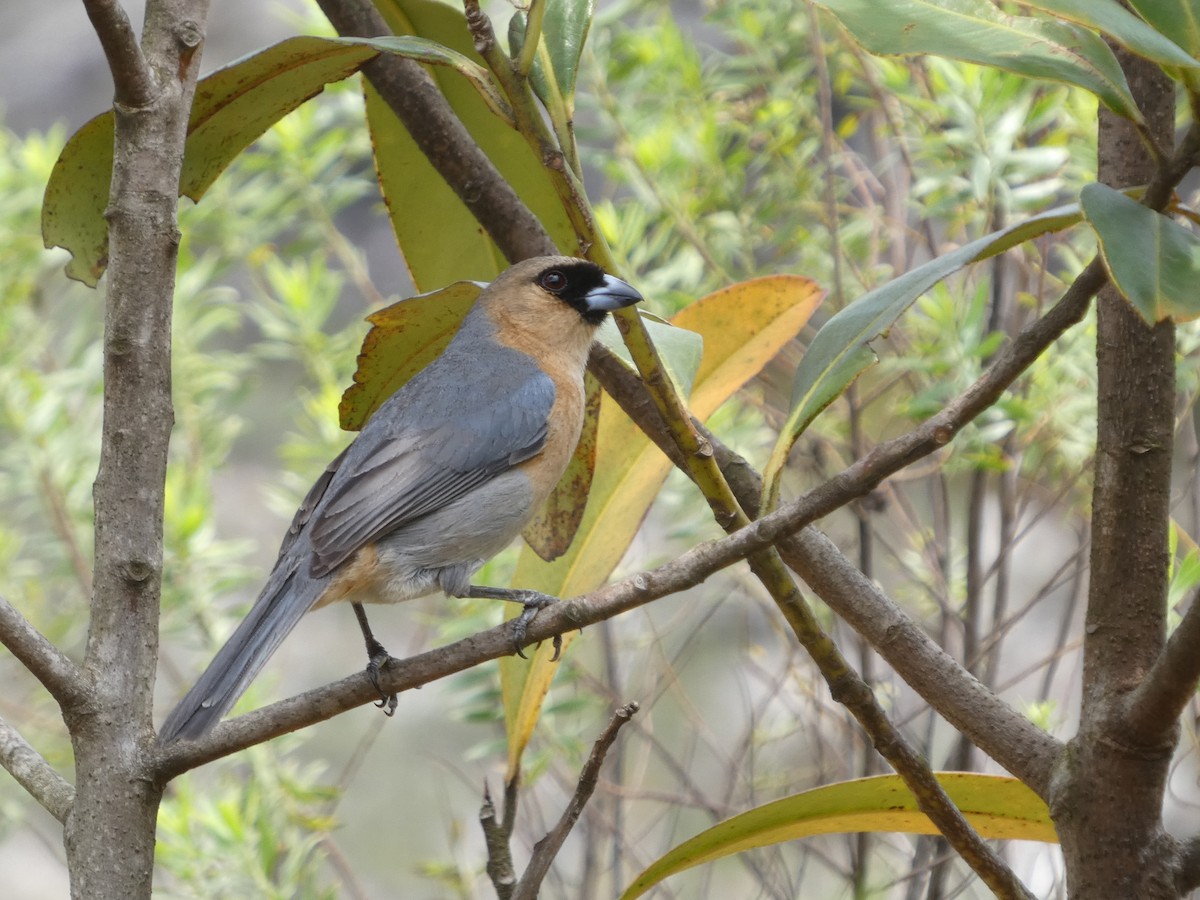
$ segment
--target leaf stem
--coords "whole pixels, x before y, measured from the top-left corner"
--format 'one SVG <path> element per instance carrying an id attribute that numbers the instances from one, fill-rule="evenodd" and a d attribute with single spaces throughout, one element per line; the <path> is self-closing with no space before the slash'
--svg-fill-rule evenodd
<path id="1" fill-rule="evenodd" d="M 527 78 L 531 70 L 539 48 L 542 44 L 541 40 L 543 23 L 547 5 L 546 0 L 532 0 L 528 13 L 524 37 L 520 53 L 514 64 L 514 71 L 522 78 Z"/>

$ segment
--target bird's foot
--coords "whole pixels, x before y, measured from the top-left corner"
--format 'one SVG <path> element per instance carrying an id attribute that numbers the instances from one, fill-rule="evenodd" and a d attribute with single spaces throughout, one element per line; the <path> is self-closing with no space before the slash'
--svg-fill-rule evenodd
<path id="1" fill-rule="evenodd" d="M 396 693 L 386 693 L 381 686 L 379 678 L 380 673 L 387 665 L 391 658 L 386 649 L 375 640 L 368 644 L 369 661 L 365 672 L 381 698 L 375 705 L 384 711 L 385 715 L 389 717 L 393 716 L 398 705 L 398 699 Z"/>
<path id="2" fill-rule="evenodd" d="M 527 640 L 527 632 L 528 626 L 540 610 L 558 602 L 558 598 L 541 592 L 529 590 L 518 591 L 512 599 L 522 603 L 523 607 L 522 612 L 513 621 L 512 633 L 515 653 L 522 658 L 527 658 L 523 652 L 523 647 Z M 552 638 L 554 651 L 551 661 L 559 661 L 562 645 L 562 635 L 556 634 Z"/>

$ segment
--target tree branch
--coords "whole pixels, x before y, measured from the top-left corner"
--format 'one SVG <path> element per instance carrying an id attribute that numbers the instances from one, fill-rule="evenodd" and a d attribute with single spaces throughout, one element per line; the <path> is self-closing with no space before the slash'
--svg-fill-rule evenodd
<path id="1" fill-rule="evenodd" d="M 506 784 L 502 818 L 497 822 L 495 805 L 486 782 L 484 786 L 484 799 L 480 814 L 481 825 L 484 833 L 487 850 L 487 874 L 500 900 L 510 900 L 518 880 L 511 853 L 510 841 L 514 826 L 519 794 L 520 771 Z"/>
<path id="2" fill-rule="evenodd" d="M 149 897 L 153 872 L 155 819 L 162 792 L 146 775 L 147 751 L 154 747 L 151 726 L 162 578 L 164 490 L 169 443 L 174 417 L 171 393 L 171 322 L 179 239 L 176 217 L 182 162 L 210 0 L 155 0 L 148 2 L 140 48 L 129 39 L 115 14 L 119 7 L 98 0 L 88 8 L 102 13 L 98 27 L 117 84 L 118 100 L 114 108 L 113 164 L 105 218 L 108 226 L 109 262 L 105 295 L 103 413 L 99 467 L 94 485 L 95 563 L 87 642 L 82 669 L 93 683 L 92 702 L 63 709 L 75 753 L 76 794 L 64 833 L 73 895 L 93 897 Z"/>
<path id="3" fill-rule="evenodd" d="M 1053 764 L 1062 745 L 1030 722 L 971 675 L 853 565 L 819 530 L 809 527 L 776 542 L 784 562 L 798 573 L 830 607 L 855 628 L 930 705 L 1007 769 L 1041 794 L 1046 791 Z M 604 347 L 594 347 L 590 366 L 609 394 L 681 469 L 681 455 L 664 431 L 659 415 L 638 378 Z M 711 433 L 706 438 L 738 501 L 753 515 L 761 494 L 761 475 Z"/>
<path id="4" fill-rule="evenodd" d="M 575 792 L 555 827 L 544 837 L 535 844 L 530 862 L 512 894 L 513 900 L 536 900 L 543 880 L 566 838 L 582 813 L 598 782 L 600 770 L 609 749 L 614 742 L 619 731 L 639 709 L 637 702 L 630 702 L 616 711 L 605 730 L 596 741 L 580 775 Z"/>
<path id="5" fill-rule="evenodd" d="M 74 706 L 86 699 L 87 687 L 82 671 L 30 623 L 4 598 L 0 595 L 0 642 L 35 676 L 62 708 Z"/>
<path id="6" fill-rule="evenodd" d="M 602 621 L 659 598 L 696 586 L 714 573 L 774 543 L 801 526 L 809 511 L 802 503 L 792 503 L 722 539 L 702 543 L 658 568 L 602 587 L 582 597 L 561 601 L 541 611 L 529 625 L 527 637 L 531 643 Z M 378 699 L 379 691 L 363 672 L 220 724 L 211 733 L 196 741 L 180 741 L 160 748 L 151 766 L 157 778 L 164 782 L 186 770 L 283 734 L 330 718 L 339 713 Z M 448 645 L 402 660 L 392 659 L 381 674 L 379 687 L 389 693 L 403 692 L 513 652 L 511 625 L 507 623 Z"/>
<path id="7" fill-rule="evenodd" d="M 1196 649 L 1200 644 L 1200 597 L 1193 597 L 1192 602 L 1179 624 L 1169 637 L 1163 650 L 1138 686 L 1126 695 L 1122 703 L 1124 726 L 1133 734 L 1159 734 L 1166 728 L 1173 728 L 1186 706 L 1194 699 L 1200 676 L 1200 654 Z"/>
<path id="8" fill-rule="evenodd" d="M 0 718 L 0 765 L 44 808 L 61 823 L 65 823 L 74 799 L 74 788 L 8 723 Z"/>
<path id="9" fill-rule="evenodd" d="M 1194 651 L 1200 638 L 1200 597 L 1194 597 L 1189 608 L 1140 683 L 1120 700 L 1121 714 L 1128 732 L 1144 739 L 1151 735 L 1170 738 L 1187 703 L 1194 697 L 1197 684 L 1200 680 L 1200 655 Z M 1144 203 L 1153 208 L 1161 208 L 1169 201 L 1174 187 L 1200 160 L 1200 125 L 1194 122 L 1170 160 L 1156 171 L 1143 199 Z"/>
<path id="10" fill-rule="evenodd" d="M 141 108 L 150 104 L 155 94 L 153 75 L 138 44 L 137 37 L 125 11 L 118 0 L 84 0 L 84 6 L 105 54 L 114 81 L 116 102 L 129 108 Z"/>

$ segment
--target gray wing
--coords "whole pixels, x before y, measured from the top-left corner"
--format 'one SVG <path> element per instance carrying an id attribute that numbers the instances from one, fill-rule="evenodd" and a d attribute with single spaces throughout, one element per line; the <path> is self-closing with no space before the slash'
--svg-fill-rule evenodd
<path id="1" fill-rule="evenodd" d="M 459 499 L 471 490 L 539 452 L 546 441 L 548 417 L 556 395 L 553 382 L 524 355 L 513 352 L 507 366 L 457 371 L 446 356 L 413 379 L 374 414 L 366 427 L 325 476 L 323 494 L 310 509 L 310 534 L 314 557 L 311 570 L 315 577 L 326 575 L 363 546 L 420 517 Z"/>

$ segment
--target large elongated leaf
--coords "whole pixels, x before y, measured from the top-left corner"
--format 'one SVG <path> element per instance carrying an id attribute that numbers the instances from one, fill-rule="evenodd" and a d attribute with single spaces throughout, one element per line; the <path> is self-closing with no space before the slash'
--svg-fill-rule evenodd
<path id="1" fill-rule="evenodd" d="M 1006 15 L 989 0 L 818 0 L 819 4 L 829 9 L 858 42 L 870 52 L 881 55 L 930 54 L 998 68 L 1028 77 L 1059 81 L 1089 90 L 1116 113 L 1139 123 L 1142 119 L 1122 71 L 1111 50 L 1097 34 L 1069 23 L 1040 18 Z"/>
<path id="2" fill-rule="evenodd" d="M 394 230 L 415 285 L 421 290 L 431 290 L 459 279 L 489 281 L 505 268 L 505 259 L 455 192 L 442 179 L 389 108 L 368 89 L 368 119 L 375 147 L 376 168 Z M 431 73 L 446 99 L 485 154 L 541 222 L 560 251 L 572 256 L 578 253 L 578 240 L 542 164 L 521 136 L 501 122 L 472 86 L 455 71 L 440 67 Z M 435 0 L 380 0 L 376 4 L 395 33 L 417 35 L 437 42 L 474 63 L 483 64 L 472 44 L 462 10 Z"/>
<path id="3" fill-rule="evenodd" d="M 645 870 L 622 895 L 621 900 L 633 900 L 674 873 L 745 850 L 821 834 L 870 832 L 939 833 L 930 820 L 918 809 L 915 799 L 898 775 L 883 775 L 824 786 L 770 803 L 724 821 L 676 847 Z M 950 798 L 982 837 L 1057 842 L 1057 836 L 1045 803 L 1024 784 L 1013 778 L 962 772 L 934 773 Z"/>
<path id="4" fill-rule="evenodd" d="M 1099 237 L 1102 257 L 1114 284 L 1144 319 L 1151 325 L 1169 318 L 1179 322 L 1200 317 L 1200 293 L 1196 290 L 1200 279 L 1200 240 L 1189 230 L 1164 215 L 1149 209 L 1119 192 L 1098 183 L 1086 185 L 1081 194 L 1083 210 Z"/>
<path id="5" fill-rule="evenodd" d="M 543 23 L 543 41 L 548 51 L 559 89 L 570 110 L 574 108 L 573 99 L 579 62 L 591 21 L 594 5 L 593 0 L 547 0 L 547 9 Z"/>
<path id="6" fill-rule="evenodd" d="M 988 258 L 1044 233 L 1061 230 L 1079 222 L 1083 215 L 1077 204 L 1055 209 L 974 241 L 922 265 L 864 295 L 838 312 L 817 333 L 799 365 L 794 378 L 790 412 L 764 473 L 764 509 L 773 508 L 777 500 L 779 479 L 789 453 L 796 440 L 821 411 L 832 402 L 866 369 L 878 360 L 869 343 L 884 335 L 895 321 L 918 297 L 940 281 L 967 264 Z"/>
<path id="7" fill-rule="evenodd" d="M 180 193 L 197 201 L 233 158 L 283 116 L 323 90 L 326 84 L 349 76 L 380 51 L 362 42 L 312 37 L 291 38 L 207 76 L 198 84 L 189 123 Z M 42 217 L 43 238 L 48 247 L 61 246 L 72 254 L 66 274 L 93 287 L 107 266 L 108 232 L 104 216 L 113 161 L 113 115 L 111 110 L 91 120 L 71 137 L 52 171 L 45 194 Z"/>
<path id="8" fill-rule="evenodd" d="M 551 563 L 542 562 L 531 552 L 522 552 L 513 581 L 515 586 L 540 590 L 561 597 L 577 596 L 602 584 L 620 561 L 671 467 L 669 462 L 607 396 L 601 403 L 595 479 L 579 531 L 568 553 Z M 695 377 L 690 406 L 692 413 L 703 421 L 767 363 L 804 327 L 823 294 L 813 282 L 798 276 L 772 276 L 733 285 L 692 304 L 673 318 L 673 324 L 700 334 L 704 340 L 704 354 Z M 509 747 L 508 775 L 515 775 L 555 670 L 548 648 L 540 648 L 528 662 L 511 657 L 500 661 Z M 574 635 L 565 635 L 564 644 L 569 644 Z"/>
<path id="9" fill-rule="evenodd" d="M 404 36 L 372 39 L 309 37 L 292 38 L 214 72 L 198 84 L 190 118 L 179 192 L 197 201 L 234 158 L 283 116 L 323 90 L 326 84 L 348 77 L 381 52 L 389 52 L 447 68 L 449 78 L 481 108 L 493 127 L 503 102 L 491 86 L 485 69 L 464 53 L 422 37 Z M 69 140 L 51 174 L 43 203 L 43 237 L 47 246 L 61 246 L 72 253 L 67 274 L 94 287 L 107 264 L 107 225 L 104 218 L 113 158 L 113 120 L 111 110 L 90 121 Z M 409 217 L 436 220 L 438 207 L 405 210 Z M 471 276 L 464 258 L 459 257 L 456 277 Z"/>
<path id="10" fill-rule="evenodd" d="M 1131 13 L 1116 0 L 1021 0 L 1022 5 L 1043 10 L 1065 19 L 1104 33 L 1133 52 L 1164 66 L 1194 68 L 1200 66 L 1200 62 L 1186 52 L 1165 34 L 1159 32 Z"/>

